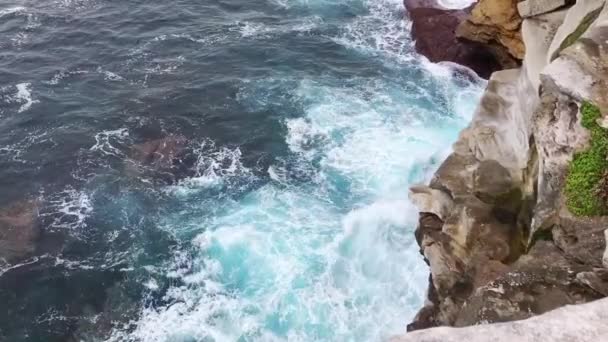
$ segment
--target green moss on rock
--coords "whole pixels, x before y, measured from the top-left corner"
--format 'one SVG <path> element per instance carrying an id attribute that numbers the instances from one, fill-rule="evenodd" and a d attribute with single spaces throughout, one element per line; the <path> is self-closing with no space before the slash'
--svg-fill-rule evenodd
<path id="1" fill-rule="evenodd" d="M 599 16 L 605 5 L 603 4 L 602 6 L 592 11 L 585 16 L 581 22 L 574 31 L 567 36 L 562 42 L 559 47 L 552 56 L 551 59 L 552 60 L 556 59 L 562 51 L 573 44 L 588 30 L 591 25 Z"/>
<path id="2" fill-rule="evenodd" d="M 590 131 L 591 135 L 590 147 L 585 151 L 576 153 L 571 163 L 569 173 L 567 177 L 565 190 L 567 206 L 572 213 L 578 216 L 595 216 L 608 214 L 608 209 L 604 200 L 602 200 L 599 187 L 608 167 L 608 163 L 606 159 L 608 152 L 608 135 L 605 129 L 599 126 L 597 122 L 601 115 L 598 108 L 589 103 L 584 103 L 581 109 L 582 117 L 582 125 Z"/>

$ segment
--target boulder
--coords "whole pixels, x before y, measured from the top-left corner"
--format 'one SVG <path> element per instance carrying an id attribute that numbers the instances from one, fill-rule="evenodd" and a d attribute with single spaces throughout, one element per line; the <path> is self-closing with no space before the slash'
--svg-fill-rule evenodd
<path id="1" fill-rule="evenodd" d="M 466 19 L 471 9 L 460 9 L 452 10 L 443 8 L 436 0 L 403 0 L 412 24 L 412 36 L 415 41 L 415 47 L 417 52 L 425 56 L 432 62 L 453 62 L 471 68 L 480 76 L 487 79 L 495 71 L 507 67 L 496 58 L 493 48 L 478 43 L 459 39 L 455 33 L 458 25 Z M 506 65 L 511 68 L 516 65 Z"/>

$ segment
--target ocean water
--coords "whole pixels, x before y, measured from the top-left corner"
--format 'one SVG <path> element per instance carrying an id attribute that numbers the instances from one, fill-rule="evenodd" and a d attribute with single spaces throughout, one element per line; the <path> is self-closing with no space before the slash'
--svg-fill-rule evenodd
<path id="1" fill-rule="evenodd" d="M 409 22 L 401 0 L 23 0 L 0 4 L 0 183 L 2 207 L 36 198 L 41 235 L 34 253 L 18 263 L 0 262 L 0 341 L 380 341 L 403 331 L 424 300 L 428 273 L 413 236 L 419 215 L 407 198 L 408 185 L 428 180 L 468 121 L 485 84 L 471 74 L 448 65 L 433 65 L 414 52 Z M 180 147 L 166 169 L 137 157 L 136 150 L 158 139 L 174 139 Z M 447 7 L 462 7 L 471 1 L 445 1 Z"/>

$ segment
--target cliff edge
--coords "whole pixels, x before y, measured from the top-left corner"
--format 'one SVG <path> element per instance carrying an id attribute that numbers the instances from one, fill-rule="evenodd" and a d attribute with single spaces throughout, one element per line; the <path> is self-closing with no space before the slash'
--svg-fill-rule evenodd
<path id="1" fill-rule="evenodd" d="M 438 326 L 460 327 L 525 319 L 569 305 L 586 303 L 608 296 L 608 252 L 606 248 L 608 217 L 608 9 L 604 0 L 529 0 L 521 2 L 508 0 L 480 0 L 458 32 L 483 27 L 490 19 L 509 24 L 510 31 L 493 30 L 492 44 L 500 44 L 511 56 L 523 58 L 521 67 L 494 72 L 469 126 L 462 131 L 452 153 L 437 170 L 430 184 L 413 186 L 409 197 L 419 208 L 420 218 L 416 236 L 421 252 L 430 268 L 427 303 L 408 327 L 408 331 Z M 430 339 L 444 331 L 431 329 L 402 337 L 401 341 L 447 341 L 451 339 Z M 497 16 L 487 16 L 488 8 L 503 9 L 505 21 Z M 528 331 L 528 335 L 517 338 L 523 341 L 533 341 L 534 331 Z M 478 328 L 484 330 L 499 332 L 501 328 Z M 559 337 L 552 341 L 570 341 Z M 517 7 L 517 17 L 511 12 Z"/>

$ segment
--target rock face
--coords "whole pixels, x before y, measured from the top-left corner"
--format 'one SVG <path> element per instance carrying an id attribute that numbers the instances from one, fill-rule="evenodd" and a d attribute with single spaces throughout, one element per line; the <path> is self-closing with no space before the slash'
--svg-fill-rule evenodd
<path id="1" fill-rule="evenodd" d="M 511 66 L 516 67 L 519 61 L 523 60 L 525 51 L 520 30 L 522 20 L 518 12 L 517 7 L 518 0 L 480 0 L 474 7 L 470 16 L 458 26 L 456 33 L 458 37 L 464 38 L 472 41 L 479 42 L 492 47 L 496 57 L 504 67 Z"/>
<path id="2" fill-rule="evenodd" d="M 522 68 L 494 72 L 471 123 L 461 134 L 452 153 L 439 168 L 428 186 L 421 185 L 411 188 L 410 196 L 421 212 L 416 236 L 422 254 L 431 268 L 427 303 L 407 329 L 414 330 L 436 326 L 466 326 L 526 319 L 566 305 L 587 303 L 608 295 L 608 251 L 606 247 L 608 216 L 583 217 L 574 215 L 567 204 L 565 188 L 573 158 L 590 146 L 591 135 L 583 125 L 583 107 L 594 106 L 601 112 L 597 124 L 608 122 L 608 9 L 603 0 L 591 0 L 523 19 L 521 33 L 526 49 Z M 518 331 L 529 323 L 474 328 L 480 336 L 517 340 L 535 341 L 528 331 Z M 471 339 L 473 330 L 454 331 L 440 329 L 408 335 L 396 341 L 459 341 Z M 544 340 L 566 341 L 583 340 L 574 327 L 554 339 L 541 335 Z"/>
<path id="3" fill-rule="evenodd" d="M 505 67 L 496 57 L 493 48 L 474 42 L 459 39 L 456 34 L 456 29 L 468 16 L 471 9 L 449 10 L 444 8 L 435 0 L 403 0 L 412 24 L 412 35 L 415 40 L 416 51 L 425 56 L 432 62 L 438 62 L 447 61 L 466 66 L 472 69 L 482 77 L 488 78 L 493 71 L 499 70 Z"/>
<path id="4" fill-rule="evenodd" d="M 605 341 L 608 334 L 608 299 L 603 299 L 591 303 L 575 306 L 567 306 L 533 318 L 515 322 L 476 326 L 458 329 L 443 327 L 417 332 L 394 338 L 390 342 L 485 342 L 489 341 L 500 342 L 512 342 L 516 341 L 535 342 L 544 342 L 548 341 L 555 342 L 592 342 Z"/>
<path id="5" fill-rule="evenodd" d="M 564 6 L 573 4 L 576 0 L 527 0 L 521 1 L 518 5 L 518 10 L 520 14 L 523 18 L 527 18 L 540 15 L 546 13 L 550 12 Z"/>

